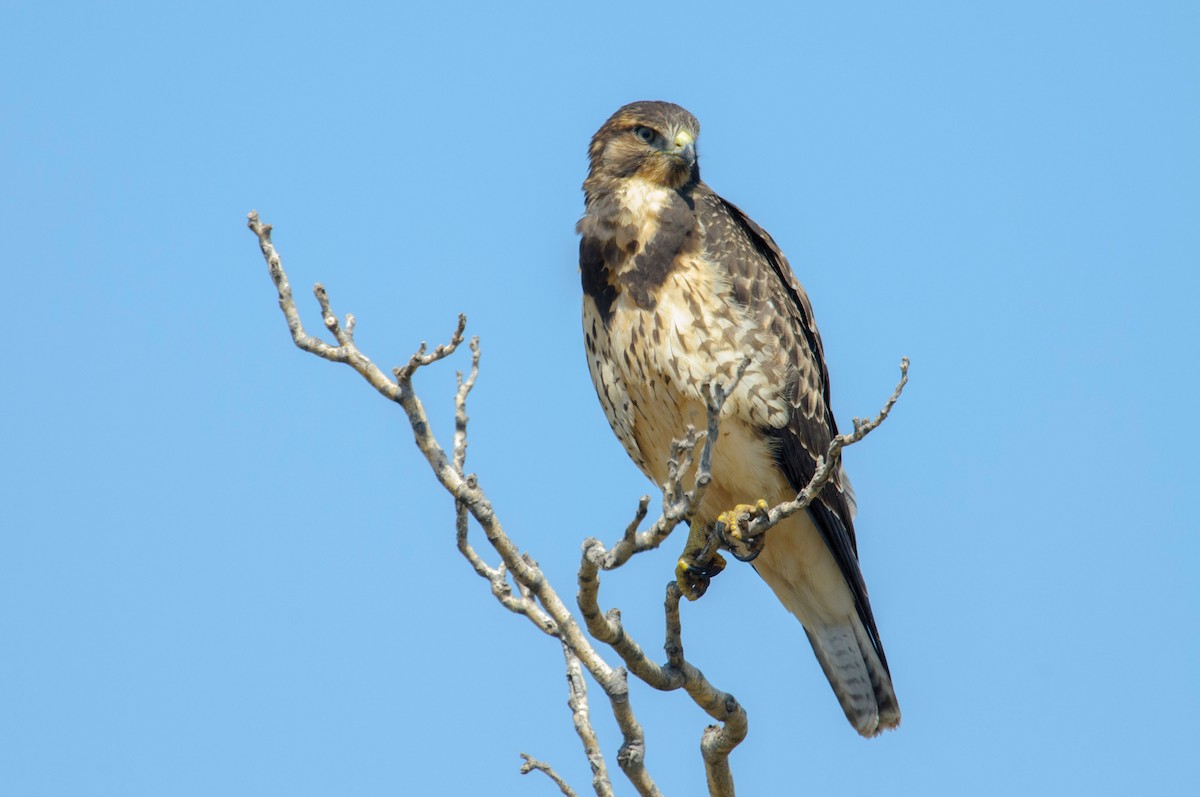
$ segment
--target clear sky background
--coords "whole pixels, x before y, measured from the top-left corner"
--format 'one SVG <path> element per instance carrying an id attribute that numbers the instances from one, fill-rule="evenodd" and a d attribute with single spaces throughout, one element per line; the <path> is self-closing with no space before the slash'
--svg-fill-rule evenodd
<path id="1" fill-rule="evenodd" d="M 637 99 L 672 99 L 700 118 L 703 177 L 773 233 L 810 292 L 824 338 L 839 422 L 875 412 L 894 386 L 900 356 L 912 357 L 911 385 L 888 423 L 845 457 L 859 496 L 860 553 L 905 718 L 899 731 L 865 742 L 846 723 L 800 628 L 746 566 L 733 565 L 683 617 L 688 655 L 749 709 L 751 734 L 731 758 L 740 794 L 1157 794 L 1193 789 L 1200 674 L 1195 346 L 1200 328 L 1200 6 L 1191 2 L 645 4 L 56 4 L 0 4 L 0 262 L 6 335 L 0 420 L 0 793 L 15 795 L 554 795 L 544 777 L 518 775 L 520 750 L 551 762 L 584 794 L 589 776 L 571 726 L 557 643 L 501 609 L 454 548 L 452 507 L 415 449 L 404 417 L 352 373 L 293 348 L 245 213 L 254 208 L 271 224 L 311 329 L 321 326 L 307 286 L 324 281 L 339 311 L 357 314 L 361 347 L 385 367 L 403 362 L 421 340 L 444 341 L 461 311 L 484 343 L 468 460 L 515 539 L 538 559 L 569 601 L 582 538 L 616 539 L 648 485 L 607 428 L 582 358 L 576 235 L 588 138 L 616 107 Z M 685 696 L 633 688 L 633 705 L 648 730 L 648 767 L 668 796 L 703 791 L 698 741 L 707 719 Z M 649 650 L 661 649 L 661 597 L 682 539 L 604 579 L 602 596 Z M 458 357 L 416 381 L 444 436 Z M 592 705 L 611 763 L 618 741 L 604 701 Z"/>

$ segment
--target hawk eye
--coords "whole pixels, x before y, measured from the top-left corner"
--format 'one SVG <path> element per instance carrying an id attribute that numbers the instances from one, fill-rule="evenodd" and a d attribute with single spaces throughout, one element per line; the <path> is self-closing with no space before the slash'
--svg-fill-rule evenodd
<path id="1" fill-rule="evenodd" d="M 655 139 L 656 135 L 654 130 L 645 126 L 638 126 L 633 129 L 634 134 L 641 140 L 646 143 L 650 143 Z"/>

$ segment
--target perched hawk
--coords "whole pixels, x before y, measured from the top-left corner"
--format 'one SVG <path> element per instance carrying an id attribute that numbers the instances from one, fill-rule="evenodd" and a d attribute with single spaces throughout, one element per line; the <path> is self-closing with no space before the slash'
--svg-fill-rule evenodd
<path id="1" fill-rule="evenodd" d="M 638 102 L 621 107 L 590 141 L 585 213 L 578 224 L 585 340 L 590 373 L 609 423 L 636 465 L 659 486 L 667 480 L 672 440 L 682 438 L 688 425 L 705 428 L 706 406 L 700 387 L 713 379 L 729 383 L 747 355 L 751 362 L 724 408 L 712 468 L 713 479 L 693 523 L 692 537 L 736 505 L 790 501 L 810 478 L 836 431 L 822 346 L 808 298 L 770 234 L 700 180 L 695 144 L 700 124 L 686 109 L 666 102 Z M 851 725 L 868 738 L 899 724 L 900 712 L 857 556 L 851 488 L 840 470 L 805 513 L 797 513 L 769 531 L 753 566 L 803 627 Z M 724 562 L 715 554 L 709 562 L 688 560 L 691 541 L 680 563 L 681 586 L 687 571 L 714 574 Z"/>

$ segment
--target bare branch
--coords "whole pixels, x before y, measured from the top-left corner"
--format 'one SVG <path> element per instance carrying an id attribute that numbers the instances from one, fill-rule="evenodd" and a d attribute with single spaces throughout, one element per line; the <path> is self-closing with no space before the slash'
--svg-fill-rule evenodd
<path id="1" fill-rule="evenodd" d="M 646 516 L 650 497 L 642 496 L 634 520 L 626 529 L 623 538 L 594 562 L 599 570 L 611 570 L 621 566 L 635 554 L 658 548 L 680 522 L 692 519 L 712 479 L 711 468 L 713 452 L 719 437 L 719 419 L 726 402 L 740 381 L 750 361 L 747 357 L 740 363 L 728 386 L 715 381 L 703 384 L 701 389 L 706 401 L 706 430 L 701 432 L 689 426 L 682 438 L 673 441 L 671 456 L 668 462 L 668 480 L 663 486 L 663 514 L 648 530 L 639 533 L 637 529 Z M 690 490 L 684 489 L 684 481 L 695 467 Z M 697 461 L 694 450 L 702 439 L 704 443 Z M 605 549 L 592 547 L 596 553 Z M 714 535 L 713 546 L 718 545 Z"/>
<path id="2" fill-rule="evenodd" d="M 465 462 L 467 443 L 467 436 L 466 432 L 468 419 L 466 412 L 466 400 L 475 383 L 479 372 L 480 352 L 479 339 L 476 335 L 470 342 L 470 347 L 472 354 L 472 365 L 468 377 L 464 380 L 461 371 L 456 374 L 457 388 L 455 399 L 455 430 L 453 450 L 453 467 L 462 475 Z"/>
<path id="3" fill-rule="evenodd" d="M 438 345 L 432 353 L 426 355 L 427 343 L 423 340 L 416 353 L 414 353 L 407 364 L 394 368 L 393 372 L 398 381 L 405 382 L 410 381 L 413 375 L 418 368 L 432 364 L 451 355 L 462 342 L 466 323 L 466 316 L 460 313 L 457 327 L 449 343 Z"/>
<path id="4" fill-rule="evenodd" d="M 700 466 L 697 473 L 695 494 L 691 501 L 690 509 L 693 514 L 702 499 L 703 490 L 711 480 L 711 462 L 713 451 L 719 438 L 719 420 L 725 404 L 739 384 L 751 362 L 751 356 L 746 356 L 739 364 L 731 381 L 727 386 L 715 381 L 702 385 L 701 391 L 706 400 L 707 419 L 706 444 L 702 452 Z"/>
<path id="5" fill-rule="evenodd" d="M 734 797 L 734 784 L 728 761 L 729 754 L 745 737 L 748 731 L 748 716 L 734 696 L 715 688 L 701 672 L 685 660 L 681 635 L 680 604 L 681 592 L 676 582 L 669 582 L 666 592 L 665 611 L 667 623 L 665 647 L 669 665 L 683 674 L 683 687 L 698 706 L 721 724 L 707 727 L 702 737 L 701 747 L 711 797 Z"/>
<path id="6" fill-rule="evenodd" d="M 284 314 L 294 342 L 301 349 L 333 362 L 341 362 L 350 365 L 379 392 L 390 400 L 398 401 L 400 387 L 358 350 L 353 340 L 354 316 L 348 316 L 345 328 L 341 327 L 331 309 L 329 299 L 323 286 L 318 283 L 314 289 L 326 327 L 334 334 L 339 346 L 332 346 L 306 333 L 297 310 L 290 285 L 278 254 L 271 240 L 272 227 L 260 221 L 256 211 L 248 213 L 248 226 L 258 238 L 261 250 L 278 293 L 280 307 Z"/>
<path id="7" fill-rule="evenodd" d="M 604 758 L 594 729 L 591 723 L 586 681 L 578 658 L 570 648 L 564 644 L 563 651 L 569 692 L 568 705 L 571 710 L 575 730 L 583 745 L 585 753 L 593 774 L 592 785 L 598 797 L 612 797 L 613 793 Z"/>
<path id="8" fill-rule="evenodd" d="M 521 774 L 528 774 L 532 771 L 536 770 L 545 773 L 559 788 L 562 794 L 568 797 L 577 797 L 576 793 L 570 787 L 553 769 L 550 765 L 533 758 L 524 752 L 519 754 L 526 761 L 520 768 Z"/>
<path id="9" fill-rule="evenodd" d="M 650 661 L 641 647 L 626 634 L 622 625 L 619 610 L 614 609 L 603 613 L 598 604 L 599 583 L 597 561 L 604 559 L 604 551 L 598 540 L 590 538 L 584 542 L 584 550 L 578 577 L 579 589 L 577 600 L 590 634 L 599 641 L 609 645 L 619 654 L 631 672 L 654 688 L 665 691 L 678 688 L 680 684 L 671 678 L 673 673 Z"/>
<path id="10" fill-rule="evenodd" d="M 418 448 L 441 484 L 455 499 L 458 548 L 478 574 L 489 582 L 494 597 L 509 610 L 526 617 L 543 632 L 558 637 L 578 666 L 586 668 L 609 698 L 624 740 L 617 760 L 641 797 L 659 797 L 659 792 L 644 767 L 645 736 L 630 707 L 626 671 L 611 667 L 597 652 L 533 559 L 522 553 L 503 528 L 476 477 L 463 473 L 467 444 L 467 419 L 465 402 L 478 374 L 479 346 L 473 341 L 472 373 L 465 380 L 460 377 L 455 397 L 456 429 L 450 458 L 432 433 L 424 406 L 411 387 L 416 370 L 451 355 L 462 342 L 466 320 L 462 314 L 450 341 L 429 352 L 424 342 L 406 365 L 394 369 L 394 383 L 360 352 L 353 341 L 354 317 L 349 315 L 344 326 L 339 324 L 323 287 L 318 285 L 315 291 L 325 325 L 338 342 L 336 348 L 305 334 L 281 261 L 270 240 L 270 226 L 262 224 L 254 211 L 247 222 L 257 236 L 280 297 L 280 303 L 297 346 L 329 360 L 348 363 L 381 393 L 401 406 L 406 413 Z M 467 540 L 469 517 L 473 517 L 502 561 L 496 568 L 487 565 Z M 510 574 L 520 595 L 514 596 L 508 582 Z"/>
<path id="11" fill-rule="evenodd" d="M 748 729 L 747 715 L 733 696 L 712 686 L 701 671 L 686 661 L 683 650 L 679 604 L 681 593 L 675 581 L 668 584 L 665 603 L 667 664 L 659 665 L 649 660 L 644 651 L 624 630 L 618 609 L 602 613 L 598 604 L 598 570 L 594 561 L 603 559 L 604 554 L 596 550 L 600 543 L 593 539 L 586 542 L 579 575 L 580 586 L 579 603 L 590 633 L 598 640 L 610 645 L 622 658 L 630 672 L 652 687 L 666 692 L 683 688 L 698 706 L 722 725 L 708 727 L 702 736 L 701 745 L 711 796 L 734 795 L 732 774 L 728 762 L 729 753 L 745 738 Z"/>
<path id="12" fill-rule="evenodd" d="M 503 606 L 512 612 L 526 616 L 537 627 L 548 635 L 557 636 L 557 624 L 537 604 L 528 590 L 518 582 L 520 589 L 520 597 L 514 597 L 506 577 L 507 572 L 502 562 L 496 569 L 488 566 L 473 548 L 468 539 L 468 510 L 461 501 L 456 501 L 456 540 L 458 549 L 472 566 L 476 573 L 487 580 L 490 584 L 492 593 Z M 474 475 L 470 475 L 467 480 L 474 481 Z"/>
<path id="13" fill-rule="evenodd" d="M 623 740 L 616 760 L 640 797 L 661 797 L 645 767 L 646 739 L 629 703 L 628 671 L 659 691 L 683 689 L 718 724 L 707 727 L 700 742 L 711 796 L 732 797 L 734 790 L 728 757 L 747 734 L 747 715 L 733 696 L 717 689 L 684 656 L 679 605 L 682 592 L 676 582 L 668 584 L 665 605 L 665 664 L 654 663 L 626 632 L 618 609 L 602 612 L 599 605 L 599 573 L 619 567 L 636 554 L 658 547 L 680 522 L 692 520 L 712 479 L 711 467 L 723 407 L 750 363 L 749 357 L 740 363 L 728 385 L 714 381 L 702 387 L 708 419 L 704 432 L 690 428 L 672 447 L 661 517 L 646 531 L 637 531 L 647 515 L 650 498 L 644 495 L 620 540 L 608 550 L 596 539 L 585 540 L 578 577 L 578 603 L 591 637 L 612 647 L 626 666 L 613 668 L 600 656 L 533 559 L 509 538 L 475 475 L 465 473 L 468 417 L 465 404 L 478 376 L 480 355 L 478 338 L 471 339 L 472 363 L 468 377 L 458 374 L 455 396 L 455 432 L 449 457 L 433 434 L 423 405 L 411 386 L 416 370 L 452 355 L 464 339 L 466 319 L 462 314 L 449 341 L 429 351 L 424 341 L 405 365 L 393 369 L 394 382 L 357 349 L 354 339 L 355 317 L 348 313 L 340 324 L 322 284 L 314 289 L 325 327 L 337 343 L 335 347 L 305 332 L 280 258 L 271 241 L 271 229 L 251 211 L 247 224 L 257 236 L 295 345 L 324 359 L 349 364 L 381 394 L 402 406 L 407 416 L 417 445 L 439 482 L 455 499 L 457 547 L 476 572 L 489 583 L 493 596 L 507 609 L 530 620 L 540 631 L 561 640 L 573 721 L 593 771 L 593 788 L 599 797 L 612 797 L 612 786 L 590 716 L 584 669 L 592 676 L 608 698 Z M 902 377 L 887 404 L 873 420 L 854 419 L 854 431 L 834 438 L 810 481 L 795 500 L 750 517 L 746 530 L 751 539 L 810 503 L 836 471 L 843 447 L 856 443 L 885 420 L 907 382 L 908 359 L 901 362 Z M 472 517 L 501 561 L 493 568 L 479 555 L 467 537 Z M 523 753 L 522 772 L 543 771 L 566 796 L 576 794 L 550 766 Z M 707 541 L 713 556 L 720 541 L 713 529 L 706 529 Z"/>
<path id="14" fill-rule="evenodd" d="M 623 542 L 628 546 L 637 546 L 637 532 L 638 528 L 647 515 L 650 499 L 650 495 L 643 495 L 639 500 L 639 504 L 634 518 L 627 526 L 623 538 Z"/>
<path id="15" fill-rule="evenodd" d="M 624 670 L 614 669 L 598 654 L 535 562 L 520 551 L 504 530 L 476 478 L 459 473 L 433 436 L 422 404 L 411 389 L 410 379 L 412 371 L 397 369 L 397 377 L 401 388 L 399 402 L 408 416 L 418 447 L 426 457 L 436 477 L 477 522 L 516 583 L 521 586 L 521 598 L 513 598 L 501 570 L 480 569 L 467 553 L 470 545 L 464 546 L 464 553 L 478 572 L 493 584 L 493 594 L 508 608 L 530 618 L 541 630 L 554 635 L 567 645 L 608 696 L 625 741 L 617 760 L 641 797 L 653 797 L 660 794 L 643 766 L 644 738 L 629 703 Z M 427 357 L 420 350 L 412 361 L 419 367 L 448 353 L 449 347 L 440 347 Z M 460 537 L 464 537 L 465 520 L 460 522 Z"/>
<path id="16" fill-rule="evenodd" d="M 772 508 L 766 513 L 751 520 L 746 527 L 744 536 L 748 538 L 757 537 L 784 519 L 808 507 L 832 477 L 839 465 L 843 449 L 860 441 L 886 420 L 907 383 L 910 360 L 905 356 L 900 363 L 901 377 L 893 392 L 879 413 L 870 420 L 854 418 L 854 431 L 835 436 L 824 455 L 818 462 L 814 474 L 805 487 L 798 494 L 795 499 Z"/>
<path id="17" fill-rule="evenodd" d="M 679 609 L 680 590 L 674 581 L 668 586 L 666 605 L 667 635 L 665 643 L 668 659 L 664 666 L 650 660 L 641 647 L 625 632 L 618 609 L 602 612 L 599 605 L 599 571 L 617 568 L 634 555 L 657 546 L 678 523 L 693 516 L 711 480 L 712 451 L 719 436 L 719 420 L 723 406 L 749 363 L 744 360 L 729 387 L 713 384 L 703 386 L 707 407 L 707 430 L 701 434 L 690 428 L 683 439 L 674 442 L 664 494 L 664 513 L 649 531 L 639 534 L 635 530 L 645 516 L 649 498 L 641 499 L 634 521 L 627 527 L 622 539 L 607 552 L 596 538 L 585 539 L 578 576 L 579 590 L 577 600 L 591 636 L 613 647 L 633 674 L 652 687 L 664 691 L 684 689 L 694 702 L 722 725 L 708 727 L 702 736 L 701 747 L 711 796 L 732 797 L 734 790 L 728 755 L 744 739 L 748 728 L 747 716 L 734 697 L 713 687 L 699 670 L 684 660 Z M 683 490 L 682 481 L 695 465 L 695 474 L 691 490 Z M 706 441 L 698 461 L 694 460 L 695 447 L 701 438 Z M 719 541 L 713 532 L 707 538 L 714 552 Z"/>
<path id="18" fill-rule="evenodd" d="M 624 668 L 617 668 L 614 672 L 614 680 L 603 686 L 609 698 L 614 716 L 622 733 L 623 741 L 618 751 L 617 758 L 618 764 L 627 778 L 641 797 L 661 797 L 661 793 L 650 777 L 644 765 L 646 746 L 643 728 L 634 716 L 629 700 L 627 673 Z"/>
<path id="19" fill-rule="evenodd" d="M 709 428 L 703 436 L 706 444 L 699 460 L 692 490 L 683 491 L 680 477 L 692 469 L 692 452 L 701 436 L 691 429 L 684 439 L 675 442 L 668 484 L 664 486 L 664 514 L 646 536 L 636 534 L 636 529 L 645 516 L 649 498 L 641 499 L 634 521 L 627 527 L 621 540 L 608 552 L 597 539 L 590 538 L 584 542 L 578 578 L 579 588 L 577 600 L 590 633 L 594 638 L 611 646 L 634 675 L 654 688 L 665 691 L 684 689 L 695 703 L 721 724 L 708 727 L 702 736 L 701 747 L 710 794 L 716 797 L 733 797 L 734 787 L 728 760 L 730 752 L 744 739 L 748 729 L 747 715 L 734 696 L 714 688 L 699 670 L 686 661 L 683 651 L 679 605 L 681 593 L 675 581 L 668 585 L 665 607 L 667 631 L 664 647 L 667 653 L 667 664 L 659 665 L 649 659 L 642 648 L 625 632 L 618 609 L 601 612 L 599 604 L 599 572 L 620 566 L 635 554 L 656 546 L 665 536 L 654 533 L 663 528 L 668 533 L 678 522 L 694 513 L 711 478 L 711 456 L 713 444 L 718 438 L 719 415 L 729 393 L 717 387 L 707 395 Z M 717 541 L 715 534 L 709 534 L 709 543 L 715 548 Z M 618 760 L 629 775 L 623 759 Z"/>

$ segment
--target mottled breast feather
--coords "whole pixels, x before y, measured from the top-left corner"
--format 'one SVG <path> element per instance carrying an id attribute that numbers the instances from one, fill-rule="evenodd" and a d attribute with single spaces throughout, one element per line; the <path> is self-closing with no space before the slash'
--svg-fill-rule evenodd
<path id="1" fill-rule="evenodd" d="M 772 237 L 737 208 L 701 183 L 696 190 L 697 211 L 705 232 L 708 258 L 728 275 L 735 300 L 747 307 L 763 332 L 776 341 L 789 359 L 785 391 L 792 410 L 785 426 L 763 428 L 773 438 L 775 459 L 795 491 L 802 490 L 815 472 L 817 459 L 825 453 L 837 429 L 830 403 L 829 385 L 822 346 L 808 297 Z M 858 613 L 885 668 L 886 660 L 859 564 L 848 489 L 838 473 L 809 508 L 809 514 L 826 543 L 853 594 Z"/>

